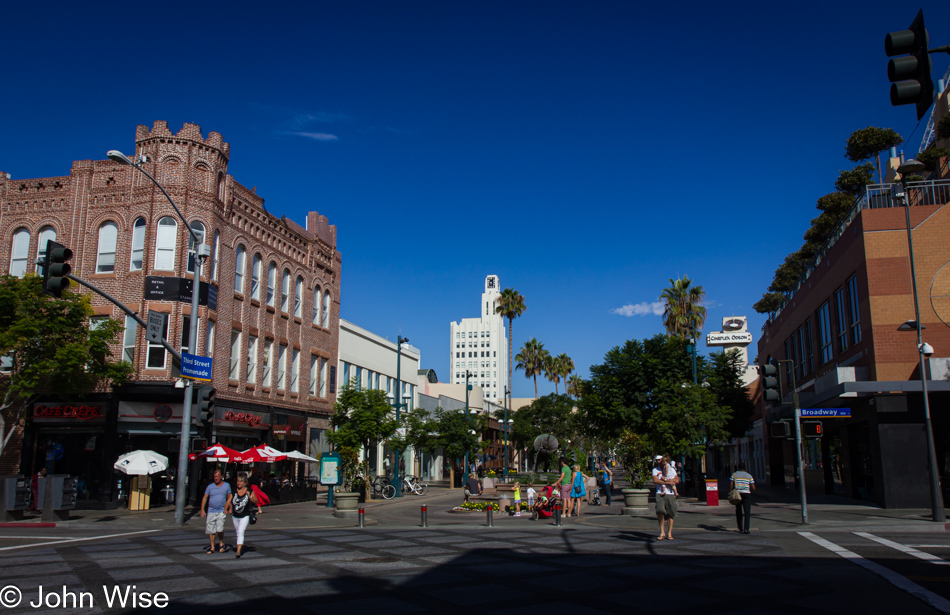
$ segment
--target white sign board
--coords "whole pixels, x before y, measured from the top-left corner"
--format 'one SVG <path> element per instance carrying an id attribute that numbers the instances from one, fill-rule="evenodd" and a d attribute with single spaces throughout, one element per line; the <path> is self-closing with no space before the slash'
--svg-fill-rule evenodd
<path id="1" fill-rule="evenodd" d="M 706 342 L 707 346 L 745 345 L 752 343 L 752 334 L 748 332 L 715 332 L 707 334 Z"/>

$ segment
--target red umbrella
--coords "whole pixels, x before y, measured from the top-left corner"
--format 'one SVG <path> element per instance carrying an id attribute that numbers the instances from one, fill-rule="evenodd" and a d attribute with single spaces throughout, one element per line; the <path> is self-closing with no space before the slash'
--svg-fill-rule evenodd
<path id="1" fill-rule="evenodd" d="M 256 463 L 260 462 L 267 463 L 271 463 L 286 459 L 286 454 L 265 444 L 262 444 L 258 446 L 239 453 L 235 461 L 242 463 Z"/>
<path id="2" fill-rule="evenodd" d="M 214 444 L 204 451 L 200 453 L 189 455 L 189 459 L 192 460 L 203 458 L 211 461 L 230 462 L 237 461 L 242 453 L 219 444 Z"/>

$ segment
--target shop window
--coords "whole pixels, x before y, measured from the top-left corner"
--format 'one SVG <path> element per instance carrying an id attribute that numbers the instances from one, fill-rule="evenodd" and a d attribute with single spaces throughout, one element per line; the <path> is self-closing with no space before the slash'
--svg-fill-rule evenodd
<path id="1" fill-rule="evenodd" d="M 234 292 L 239 293 L 244 293 L 244 279 L 245 269 L 246 251 L 243 245 L 237 245 L 235 267 L 234 288 Z"/>
<path id="2" fill-rule="evenodd" d="M 188 256 L 187 271 L 190 273 L 194 273 L 195 262 L 197 247 L 195 239 L 190 232 L 189 234 L 188 247 Z M 199 239 L 199 243 L 203 244 L 205 240 L 206 228 L 201 222 L 193 221 L 190 226 Z"/>
<path id="3" fill-rule="evenodd" d="M 51 226 L 44 226 L 39 232 L 38 236 L 37 253 L 37 261 L 41 261 L 45 258 L 48 241 L 55 241 L 56 237 L 56 230 Z M 37 264 L 35 270 L 37 274 L 42 276 L 44 273 L 42 265 Z"/>
<path id="4" fill-rule="evenodd" d="M 117 226 L 113 221 L 108 221 L 99 226 L 96 271 L 97 274 L 108 273 L 113 273 L 115 265 L 115 258 L 117 239 Z"/>
<path id="5" fill-rule="evenodd" d="M 260 301 L 260 282 L 262 266 L 262 258 L 259 253 L 255 253 L 252 263 L 251 292 L 251 298 Z"/>
<path id="6" fill-rule="evenodd" d="M 145 236 L 147 223 L 144 217 L 139 217 L 134 221 L 132 235 L 130 263 L 130 271 L 139 271 L 143 269 L 144 254 Z"/>
<path id="7" fill-rule="evenodd" d="M 230 348 L 229 379 L 234 380 L 238 380 L 239 376 L 239 365 L 241 341 L 241 332 L 236 329 L 232 329 L 231 333 Z"/>
<path id="8" fill-rule="evenodd" d="M 159 220 L 157 229 L 155 261 L 154 265 L 156 270 L 175 271 L 175 258 L 177 234 L 177 222 L 173 217 L 166 216 Z"/>

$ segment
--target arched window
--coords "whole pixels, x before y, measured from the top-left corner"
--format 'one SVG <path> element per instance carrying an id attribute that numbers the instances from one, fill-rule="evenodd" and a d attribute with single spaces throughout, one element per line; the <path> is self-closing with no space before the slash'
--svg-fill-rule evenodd
<path id="1" fill-rule="evenodd" d="M 322 295 L 320 287 L 316 286 L 313 292 L 313 316 L 312 323 L 316 325 L 320 325 L 320 308 L 322 300 Z"/>
<path id="2" fill-rule="evenodd" d="M 107 221 L 102 224 L 99 229 L 96 268 L 96 274 L 109 273 L 113 273 L 115 269 L 115 258 L 117 239 L 117 225 L 111 221 Z"/>
<path id="3" fill-rule="evenodd" d="M 11 260 L 9 274 L 18 277 L 23 277 L 26 273 L 29 254 L 30 232 L 25 228 L 19 228 L 14 233 L 12 243 Z"/>
<path id="4" fill-rule="evenodd" d="M 252 267 L 251 290 L 251 298 L 260 301 L 260 285 L 262 261 L 261 255 L 257 253 L 253 256 Z"/>
<path id="5" fill-rule="evenodd" d="M 155 260 L 154 265 L 155 269 L 160 270 L 175 271 L 175 259 L 177 232 L 177 222 L 174 218 L 166 216 L 159 220 L 157 230 Z"/>
<path id="6" fill-rule="evenodd" d="M 244 281 L 245 269 L 246 251 L 243 245 L 238 245 L 236 252 L 234 285 L 234 291 L 238 293 L 244 293 Z"/>
<path id="7" fill-rule="evenodd" d="M 56 236 L 56 230 L 51 226 L 44 226 L 40 231 L 38 235 L 37 256 L 37 261 L 40 261 L 45 258 L 47 246 L 47 242 L 51 240 L 55 242 Z M 43 267 L 39 265 L 36 265 L 36 273 L 39 275 L 43 275 Z"/>
<path id="8" fill-rule="evenodd" d="M 194 237 L 189 232 L 188 255 L 188 262 L 187 269 L 189 273 L 193 273 L 195 264 L 195 254 L 197 249 Z M 197 236 L 199 240 L 199 243 L 204 244 L 206 231 L 204 225 L 200 222 L 196 221 L 191 223 L 191 228 Z"/>
<path id="9" fill-rule="evenodd" d="M 302 317 L 302 305 L 303 283 L 303 278 L 299 276 L 296 279 L 294 302 L 294 317 Z"/>
<path id="10" fill-rule="evenodd" d="M 323 298 L 322 319 L 321 327 L 328 328 L 329 323 L 330 303 L 330 295 L 329 291 L 325 291 Z"/>
<path id="11" fill-rule="evenodd" d="M 130 271 L 138 271 L 143 269 L 144 252 L 146 225 L 146 221 L 144 217 L 139 217 L 134 221 L 132 237 L 130 267 Z"/>
<path id="12" fill-rule="evenodd" d="M 276 263 L 272 262 L 269 265 L 267 281 L 267 305 L 273 307 L 274 307 L 275 303 L 276 267 Z"/>
<path id="13" fill-rule="evenodd" d="M 213 236 L 213 242 L 211 248 L 212 251 L 211 256 L 211 265 L 210 278 L 213 282 L 217 280 L 220 255 L 220 232 L 216 230 Z"/>
<path id="14" fill-rule="evenodd" d="M 290 274 L 289 270 L 285 269 L 282 278 L 282 285 L 280 309 L 284 312 L 288 312 L 288 306 L 290 290 Z"/>

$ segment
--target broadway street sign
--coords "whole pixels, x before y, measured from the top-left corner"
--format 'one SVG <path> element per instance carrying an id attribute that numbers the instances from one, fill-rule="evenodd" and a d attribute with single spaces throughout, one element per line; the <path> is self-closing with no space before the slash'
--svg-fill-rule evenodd
<path id="1" fill-rule="evenodd" d="M 803 408 L 801 411 L 801 417 L 839 418 L 846 418 L 851 417 L 851 408 Z"/>

